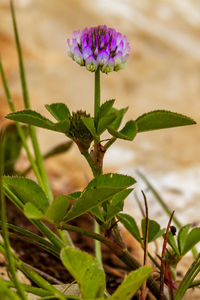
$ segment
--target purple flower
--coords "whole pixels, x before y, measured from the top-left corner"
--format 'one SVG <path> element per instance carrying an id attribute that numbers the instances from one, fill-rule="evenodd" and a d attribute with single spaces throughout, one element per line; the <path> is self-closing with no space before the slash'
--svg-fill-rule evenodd
<path id="1" fill-rule="evenodd" d="M 78 30 L 73 32 L 73 36 L 72 39 L 67 39 L 68 47 L 68 55 L 81 66 L 86 66 L 87 70 L 94 72 L 99 68 L 104 73 L 108 73 L 113 71 L 117 71 L 124 68 L 126 62 L 128 58 L 130 51 L 130 47 L 128 42 L 126 36 L 122 36 L 122 34 L 111 28 L 106 27 L 101 25 L 96 27 L 86 28 L 82 31 Z"/>

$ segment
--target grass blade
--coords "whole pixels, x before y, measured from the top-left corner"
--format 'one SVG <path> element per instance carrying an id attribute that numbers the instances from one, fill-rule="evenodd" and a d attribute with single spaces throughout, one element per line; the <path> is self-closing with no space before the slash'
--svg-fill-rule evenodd
<path id="1" fill-rule="evenodd" d="M 11 0 L 10 4 L 13 26 L 14 30 L 15 38 L 17 49 L 19 64 L 20 73 L 22 89 L 25 109 L 29 109 L 31 107 L 29 97 L 27 84 L 26 79 L 25 71 L 22 54 L 20 42 L 19 37 L 16 20 L 13 2 Z M 40 150 L 37 138 L 35 129 L 33 126 L 29 126 L 30 130 L 30 134 L 34 151 L 38 167 L 39 167 L 40 174 L 42 178 L 45 188 L 45 190 L 48 196 L 51 201 L 53 200 L 53 197 L 49 182 L 44 165 L 43 159 Z"/>
<path id="2" fill-rule="evenodd" d="M 22 300 L 28 300 L 25 293 L 23 288 L 18 278 L 16 270 L 12 252 L 11 252 L 9 239 L 7 227 L 6 216 L 5 199 L 3 191 L 2 177 L 3 173 L 4 157 L 4 146 L 2 133 L 0 133 L 0 190 L 1 210 L 2 232 L 3 237 L 5 246 L 7 262 L 8 262 L 8 267 L 12 277 L 14 283 L 18 293 Z"/>
<path id="3" fill-rule="evenodd" d="M 179 300 L 183 299 L 183 297 L 187 290 L 191 285 L 193 281 L 197 275 L 200 271 L 200 254 L 199 254 L 188 270 L 180 284 L 177 290 L 176 291 L 175 295 L 174 300 Z"/>
<path id="4" fill-rule="evenodd" d="M 16 121 L 16 126 L 20 137 L 22 141 L 23 146 L 26 152 L 28 158 L 31 164 L 33 170 L 37 178 L 38 182 L 44 190 L 44 188 L 45 188 L 41 177 L 37 166 L 35 161 L 29 149 L 28 145 L 26 141 L 26 137 L 21 125 L 17 122 Z M 9 106 L 12 112 L 15 112 L 15 108 L 13 100 L 10 93 L 5 75 L 4 71 L 3 66 L 0 59 L 0 72 L 4 89 Z"/>

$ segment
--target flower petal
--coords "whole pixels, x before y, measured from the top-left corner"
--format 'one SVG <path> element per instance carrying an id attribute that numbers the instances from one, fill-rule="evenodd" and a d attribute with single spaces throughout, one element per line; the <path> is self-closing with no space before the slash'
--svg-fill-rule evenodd
<path id="1" fill-rule="evenodd" d="M 90 55 L 85 61 L 85 63 L 87 70 L 91 71 L 92 72 L 96 71 L 97 69 L 97 63 L 93 56 L 94 55 Z"/>

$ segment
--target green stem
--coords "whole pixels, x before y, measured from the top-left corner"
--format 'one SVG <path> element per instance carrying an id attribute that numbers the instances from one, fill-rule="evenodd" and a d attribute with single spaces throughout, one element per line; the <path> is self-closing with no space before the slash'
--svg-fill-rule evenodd
<path id="1" fill-rule="evenodd" d="M 95 72 L 95 81 L 94 100 L 94 121 L 97 129 L 98 123 L 99 112 L 101 100 L 100 89 L 100 69 L 99 66 Z M 102 257 L 101 250 L 101 243 L 97 240 L 95 240 L 95 254 L 98 261 L 102 269 L 103 269 Z M 98 169 L 100 168 L 94 166 L 92 169 L 94 176 L 95 177 L 101 174 L 102 172 L 103 171 Z M 95 221 L 94 222 L 94 230 L 96 234 L 99 234 L 100 230 L 100 228 L 99 224 Z M 98 156 L 97 150 L 98 152 L 97 144 L 98 144 L 100 140 L 100 135 L 97 139 L 96 137 L 94 144 L 95 144 L 95 147 L 94 152 L 95 150 Z"/>
<path id="2" fill-rule="evenodd" d="M 34 172 L 36 176 L 39 183 L 44 190 L 45 188 L 37 166 L 33 157 L 29 149 L 23 129 L 21 125 L 17 122 L 15 123 L 20 137 L 24 148 L 27 154 L 27 156 L 30 162 Z M 0 59 L 0 71 L 4 89 L 7 100 L 10 108 L 12 112 L 15 112 L 15 108 L 14 103 L 11 96 L 8 86 L 4 71 L 1 61 Z"/>
<path id="3" fill-rule="evenodd" d="M 98 68 L 95 72 L 95 82 L 94 99 L 94 115 L 95 125 L 97 128 L 98 118 L 99 111 L 100 105 L 100 69 Z"/>
<path id="4" fill-rule="evenodd" d="M 187 290 L 191 285 L 193 281 L 197 275 L 200 271 L 200 254 L 199 254 L 188 270 L 186 274 L 180 284 L 177 290 L 176 291 L 174 298 L 174 300 L 179 300 L 183 299 L 183 297 Z"/>
<path id="5" fill-rule="evenodd" d="M 30 108 L 30 103 L 27 85 L 25 71 L 22 54 L 20 42 L 18 32 L 16 20 L 13 3 L 12 4 L 12 0 L 10 3 L 12 18 L 15 37 L 19 62 L 20 73 L 22 89 L 25 108 L 28 109 Z M 50 186 L 49 182 L 44 165 L 43 159 L 40 150 L 37 138 L 35 129 L 34 127 L 30 125 L 29 127 L 30 131 L 30 134 L 37 164 L 39 168 L 40 174 L 42 178 L 45 187 L 45 191 L 51 202 L 53 199 L 53 195 Z"/>
<path id="6" fill-rule="evenodd" d="M 63 230 L 57 229 L 57 231 L 61 239 L 65 244 L 67 246 L 71 246 L 69 247 L 75 248 L 75 246 L 68 232 Z"/>
<path id="7" fill-rule="evenodd" d="M 136 270 L 137 269 L 141 266 L 133 256 L 129 253 L 127 249 L 123 249 L 113 242 L 107 238 L 99 234 L 85 230 L 84 228 L 80 228 L 75 226 L 65 224 L 61 224 L 59 228 L 64 229 L 71 232 L 76 232 L 89 237 L 93 239 L 95 239 L 103 243 L 121 260 L 132 270 Z M 147 285 L 153 294 L 158 298 L 159 296 L 159 288 L 157 284 L 154 279 L 151 276 L 147 281 Z M 166 300 L 166 297 L 164 297 L 164 300 Z"/>
<path id="8" fill-rule="evenodd" d="M 54 297 L 56 296 L 63 300 L 65 299 L 64 295 L 52 285 L 42 277 L 33 270 L 31 269 L 25 264 L 21 261 L 17 259 L 17 265 L 20 270 L 29 278 L 34 282 L 40 287 L 46 290 L 53 293 Z"/>
<path id="9" fill-rule="evenodd" d="M 30 133 L 34 150 L 35 155 L 36 159 L 40 172 L 45 187 L 45 191 L 51 203 L 53 200 L 53 195 L 51 190 L 50 185 L 45 168 L 43 158 L 41 154 L 37 138 L 35 128 L 32 126 L 30 126 Z"/>
<path id="10" fill-rule="evenodd" d="M 143 198 L 144 196 L 145 210 L 145 220 L 146 218 L 145 227 L 144 244 L 144 256 L 143 265 L 145 266 L 147 265 L 148 251 L 148 245 L 149 227 L 149 217 L 148 206 L 146 196 L 144 192 L 142 190 Z M 145 300 L 146 296 L 146 281 L 144 281 L 142 285 L 141 290 L 140 300 Z"/>
<path id="11" fill-rule="evenodd" d="M 20 270 L 37 285 L 41 288 L 52 293 L 55 296 L 53 297 L 57 297 L 60 299 L 65 300 L 65 296 L 57 289 L 41 276 L 35 271 L 27 265 L 20 260 L 14 253 L 13 256 L 13 257 L 15 261 L 16 267 Z M 2 252 L 5 256 L 6 252 L 5 248 L 2 242 L 0 240 L 0 252 Z M 27 298 L 26 300 L 28 300 Z"/>
<path id="12" fill-rule="evenodd" d="M 87 152 L 89 151 L 85 151 L 81 153 L 85 158 L 87 161 L 92 171 L 94 176 L 95 176 L 95 175 L 97 172 L 97 170 L 91 157 L 89 153 Z"/>
<path id="13" fill-rule="evenodd" d="M 95 255 L 97 259 L 102 270 L 103 270 L 102 256 L 101 249 L 101 243 L 97 240 L 95 240 Z M 101 233 L 100 232 L 100 228 L 99 224 L 95 221 L 94 222 L 94 232 L 97 234 Z"/>
<path id="14" fill-rule="evenodd" d="M 108 150 L 108 148 L 118 139 L 115 137 L 113 137 L 110 139 L 109 140 L 104 146 L 104 151 Z"/>
<path id="15" fill-rule="evenodd" d="M 10 244 L 7 227 L 6 213 L 5 200 L 3 189 L 3 185 L 2 178 L 3 172 L 4 152 L 4 145 L 2 137 L 0 135 L 0 189 L 1 213 L 1 219 L 2 223 L 1 225 L 2 229 L 2 233 L 6 252 L 5 252 L 8 264 L 8 267 L 12 277 L 14 283 L 18 293 L 22 300 L 28 300 L 25 293 L 23 288 L 18 278 L 12 253 L 10 248 Z"/>
<path id="16" fill-rule="evenodd" d="M 52 292 L 45 290 L 41 288 L 31 286 L 26 284 L 22 284 L 23 287 L 26 292 L 39 296 L 49 296 L 53 294 Z M 5 286 L 13 288 L 15 287 L 13 282 L 11 281 L 1 279 L 3 280 L 3 282 L 7 285 Z"/>
<path id="17" fill-rule="evenodd" d="M 196 280 L 194 281 L 190 284 L 189 288 L 193 288 L 198 287 L 200 286 L 200 280 Z"/>
<path id="18" fill-rule="evenodd" d="M 48 238 L 50 242 L 54 245 L 57 250 L 58 251 L 59 251 L 65 246 L 64 242 L 47 227 L 44 223 L 39 220 L 32 220 L 34 219 L 30 220 L 41 233 Z M 20 209 L 23 213 L 24 211 L 24 206 L 22 202 L 20 200 L 9 188 L 5 186 L 5 191 L 4 189 L 5 195 Z"/>
<path id="19" fill-rule="evenodd" d="M 52 251 L 56 251 L 56 248 L 48 241 L 44 238 L 39 235 L 36 234 L 32 232 L 17 226 L 12 224 L 7 223 L 7 228 L 10 230 L 15 232 L 17 236 L 24 236 L 30 239 L 35 240 L 40 243 L 44 244 L 46 247 L 51 248 Z M 0 222 L 0 226 L 2 223 L 3 222 Z"/>

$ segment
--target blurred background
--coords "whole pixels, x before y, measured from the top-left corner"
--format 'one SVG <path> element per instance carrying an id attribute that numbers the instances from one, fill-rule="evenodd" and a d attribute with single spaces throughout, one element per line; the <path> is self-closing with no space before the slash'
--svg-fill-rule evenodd
<path id="1" fill-rule="evenodd" d="M 200 117 L 200 2 L 196 0 L 139 0 L 47 0 L 15 0 L 16 13 L 24 57 L 32 108 L 49 117 L 44 107 L 44 103 L 63 102 L 72 110 L 83 109 L 93 114 L 93 87 L 94 75 L 72 61 L 66 54 L 66 38 L 71 37 L 74 30 L 101 24 L 105 24 L 126 35 L 131 47 L 131 52 L 126 68 L 119 72 L 115 72 L 101 76 L 102 100 L 116 98 L 116 108 L 129 107 L 125 120 L 136 119 L 140 114 L 156 109 L 166 109 L 188 115 L 199 123 Z M 176 209 L 176 215 L 182 223 L 200 223 L 200 151 L 199 147 L 200 129 L 198 125 L 139 134 L 133 142 L 119 141 L 110 149 L 105 158 L 105 171 L 116 171 L 135 176 L 135 170 L 140 169 L 156 187 L 172 210 Z M 84 186 L 91 175 L 87 165 L 79 153 L 75 146 L 69 152 L 47 162 L 48 171 L 51 177 L 51 185 L 57 193 L 66 193 Z M 16 50 L 8 0 L 0 0 L 0 50 L 2 60 L 13 98 L 18 109 L 23 108 Z M 39 141 L 43 152 L 60 142 L 64 142 L 65 136 L 38 128 Z M 150 210 L 150 217 L 154 217 L 165 226 L 167 221 L 167 217 L 152 196 L 147 192 Z M 1 124 L 6 122 L 4 115 L 10 113 L 0 81 L 0 120 Z M 138 209 L 132 195 L 126 203 L 126 209 L 134 215 L 138 215 Z M 18 167 L 24 167 L 28 164 L 23 154 Z M 141 178 L 138 183 L 143 187 Z"/>

